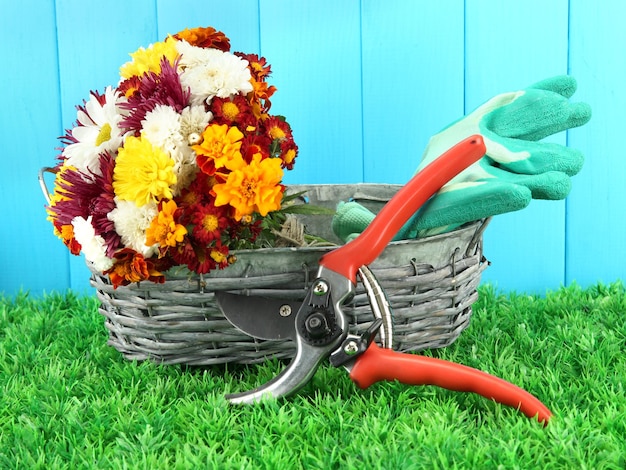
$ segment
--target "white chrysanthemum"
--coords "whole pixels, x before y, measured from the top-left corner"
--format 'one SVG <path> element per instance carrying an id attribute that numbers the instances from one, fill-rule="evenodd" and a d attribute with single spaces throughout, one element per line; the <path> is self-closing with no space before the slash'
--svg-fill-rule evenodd
<path id="1" fill-rule="evenodd" d="M 171 188 L 174 196 L 180 195 L 181 191 L 189 186 L 195 178 L 198 171 L 196 163 L 196 155 L 192 148 L 193 145 L 199 142 L 200 136 L 206 127 L 213 118 L 213 114 L 206 111 L 204 105 L 197 106 L 188 106 L 180 113 L 180 134 L 183 142 L 177 149 L 177 153 L 171 157 L 175 160 L 174 171 L 177 178 L 177 183 Z"/>
<path id="2" fill-rule="evenodd" d="M 201 134 L 213 118 L 213 113 L 205 111 L 205 105 L 198 106 L 189 106 L 184 108 L 181 114 L 181 126 L 180 131 L 183 139 L 186 145 L 182 147 L 183 159 L 180 163 L 187 164 L 194 164 L 196 156 L 192 148 L 192 145 L 199 143 L 201 138 Z"/>
<path id="3" fill-rule="evenodd" d="M 177 180 L 176 184 L 172 188 L 172 192 L 175 196 L 179 196 L 183 189 L 187 188 L 195 179 L 199 170 L 198 166 L 194 163 L 183 162 L 185 163 L 175 166 L 175 171 L 177 176 Z"/>
<path id="4" fill-rule="evenodd" d="M 81 250 L 84 254 L 87 261 L 92 262 L 96 270 L 103 271 L 110 269 L 113 265 L 113 260 L 107 257 L 104 239 L 100 236 L 95 234 L 95 230 L 91 222 L 92 218 L 91 216 L 86 219 L 77 215 L 71 222 L 73 229 L 75 238 L 81 246 Z"/>
<path id="5" fill-rule="evenodd" d="M 107 215 L 108 219 L 114 222 L 116 232 L 120 235 L 122 242 L 125 246 L 143 254 L 147 258 L 157 253 L 158 245 L 148 246 L 145 245 L 146 237 L 146 232 L 155 216 L 158 214 L 158 208 L 156 203 L 152 202 L 140 207 L 137 206 L 134 201 L 129 201 L 121 200 L 115 197 L 116 207 Z"/>
<path id="6" fill-rule="evenodd" d="M 98 99 L 92 94 L 90 100 L 85 103 L 85 111 L 79 110 L 77 114 L 77 124 L 71 131 L 71 135 L 78 141 L 66 146 L 62 153 L 67 159 L 67 164 L 76 167 L 79 171 L 86 172 L 90 171 L 100 176 L 99 159 L 99 154 L 106 151 L 116 151 L 121 144 L 124 136 L 119 126 L 122 116 L 118 110 L 118 105 L 123 98 L 111 87 L 106 87 L 104 95 L 104 104 L 100 103 Z"/>
<path id="7" fill-rule="evenodd" d="M 191 103 L 197 105 L 208 103 L 215 96 L 225 98 L 240 93 L 245 94 L 251 92 L 253 88 L 250 82 L 251 76 L 248 66 L 248 62 L 228 52 L 224 52 L 217 49 L 194 47 L 183 41 L 179 41 L 176 46 L 181 55 L 179 66 L 182 71 L 181 76 L 181 83 L 184 89 L 189 88 L 191 92 Z"/>
<path id="8" fill-rule="evenodd" d="M 181 133 L 185 141 L 189 144 L 189 135 L 196 134 L 200 135 L 204 130 L 208 124 L 213 118 L 213 114 L 209 111 L 205 111 L 205 105 L 192 106 L 185 107 L 181 113 Z"/>
<path id="9" fill-rule="evenodd" d="M 142 121 L 142 135 L 149 140 L 152 144 L 161 148 L 170 154 L 171 159 L 180 160 L 179 154 L 183 145 L 188 145 L 183 140 L 181 133 L 181 117 L 174 108 L 164 105 L 157 105 L 153 110 L 147 113 Z"/>
<path id="10" fill-rule="evenodd" d="M 195 46 L 184 40 L 180 40 L 176 42 L 176 49 L 180 56 L 178 64 L 180 69 L 183 70 L 204 64 L 208 55 L 206 51 L 211 50 L 217 50 L 215 49 L 208 49 Z"/>

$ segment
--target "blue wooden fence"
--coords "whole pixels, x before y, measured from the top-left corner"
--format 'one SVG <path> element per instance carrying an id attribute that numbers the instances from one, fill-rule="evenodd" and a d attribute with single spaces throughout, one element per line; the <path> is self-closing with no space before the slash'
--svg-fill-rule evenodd
<path id="1" fill-rule="evenodd" d="M 287 183 L 405 182 L 414 170 L 429 136 L 499 92 L 516 90 L 553 75 L 569 73 L 578 79 L 580 89 L 574 99 L 590 102 L 595 114 L 589 125 L 552 138 L 584 151 L 587 161 L 566 202 L 533 202 L 527 210 L 497 217 L 486 232 L 484 249 L 492 264 L 483 278 L 504 290 L 540 292 L 576 281 L 583 285 L 599 281 L 610 282 L 623 277 L 626 264 L 626 225 L 624 221 L 626 160 L 623 153 L 626 62 L 626 1 L 528 0 L 519 3 L 494 0 L 334 0 L 298 1 L 276 0 L 107 0 L 0 0 L 0 30 L 4 39 L 0 96 L 3 171 L 0 175 L 2 227 L 0 231 L 0 290 L 10 295 L 23 288 L 34 292 L 88 288 L 88 274 L 81 258 L 72 257 L 50 231 L 36 177 L 39 168 L 53 163 L 58 136 L 75 121 L 75 106 L 93 90 L 118 82 L 118 67 L 128 60 L 128 53 L 186 27 L 213 25 L 232 39 L 233 50 L 262 53 L 272 65 L 277 92 L 273 100 L 273 111 L 288 116 L 301 151 L 296 170 L 288 177 Z"/>

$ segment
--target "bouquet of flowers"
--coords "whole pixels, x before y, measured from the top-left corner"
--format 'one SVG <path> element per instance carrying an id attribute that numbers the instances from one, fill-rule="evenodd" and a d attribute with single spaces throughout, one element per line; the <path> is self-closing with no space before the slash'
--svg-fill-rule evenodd
<path id="1" fill-rule="evenodd" d="M 187 29 L 129 55 L 133 59 L 120 67 L 121 80 L 116 88 L 108 87 L 101 93 L 92 91 L 88 100 L 77 108 L 77 122 L 63 137 L 53 192 L 47 210 L 55 232 L 73 254 L 83 253 L 95 270 L 107 275 L 115 287 L 141 281 L 164 282 L 167 269 L 181 265 L 199 274 L 223 268 L 236 261 L 231 250 L 267 246 L 280 217 L 284 200 L 283 171 L 292 169 L 298 152 L 290 126 L 283 117 L 269 114 L 274 87 L 265 82 L 271 70 L 265 59 L 254 54 L 231 53 L 229 39 L 222 33 L 210 27 Z"/>

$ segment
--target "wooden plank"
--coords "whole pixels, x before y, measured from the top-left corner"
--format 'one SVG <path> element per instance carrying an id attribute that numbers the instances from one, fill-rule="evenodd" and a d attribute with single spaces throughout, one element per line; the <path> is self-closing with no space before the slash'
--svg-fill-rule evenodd
<path id="1" fill-rule="evenodd" d="M 81 0 L 0 2 L 0 29 L 11 41 L 5 61 L 9 74 L 0 93 L 0 105 L 6 111 L 1 118 L 7 170 L 0 175 L 0 190 L 4 198 L 3 215 L 18 225 L 18 233 L 7 231 L 0 235 L 0 260 L 7 268 L 0 275 L 0 291 L 14 293 L 23 285 L 34 292 L 71 287 L 81 290 L 87 287 L 87 271 L 81 258 L 70 257 L 65 247 L 51 233 L 36 180 L 37 169 L 54 162 L 56 137 L 75 120 L 75 107 L 90 91 L 118 82 L 118 67 L 128 59 L 128 53 L 185 27 L 211 24 L 230 36 L 234 50 L 264 53 L 274 68 L 273 83 L 278 87 L 272 110 L 288 117 L 302 151 L 295 171 L 286 178 L 288 183 L 347 183 L 365 181 L 404 182 L 412 172 L 429 136 L 463 113 L 463 61 L 458 40 L 464 3 L 460 0 L 437 2 L 330 2 L 286 2 L 278 0 L 239 0 L 226 3 L 164 0 L 110 1 L 106 8 Z M 622 135 L 618 113 L 626 104 L 620 81 L 626 65 L 612 56 L 625 39 L 619 20 L 626 12 L 626 3 L 614 0 L 600 6 L 581 0 L 570 0 L 570 72 L 580 81 L 576 99 L 590 102 L 595 110 L 591 124 L 569 133 L 569 144 L 584 151 L 587 165 L 576 179 L 567 207 L 562 203 L 534 201 L 529 209 L 497 217 L 487 231 L 485 253 L 493 262 L 483 278 L 504 290 L 542 291 L 573 280 L 586 284 L 624 277 L 626 227 L 613 215 L 622 213 L 626 198 L 620 178 L 626 171 L 616 136 Z M 515 2 L 465 1 L 465 110 L 470 111 L 496 93 L 518 89 L 543 78 L 568 71 L 568 0 Z M 401 91 L 411 86 L 412 77 L 416 93 L 408 96 Z M 35 29 L 40 40 L 33 42 L 29 33 Z M 400 122 L 408 129 L 393 135 Z M 562 134 L 552 140 L 565 143 Z"/>
<path id="2" fill-rule="evenodd" d="M 623 47 L 626 42 L 626 30 L 623 26 L 623 19 L 626 15 L 626 3 L 620 0 L 601 2 L 589 2 L 582 0 L 571 0 L 570 59 L 571 73 L 578 78 L 579 86 L 578 98 L 592 104 L 593 116 L 590 122 L 582 128 L 569 133 L 569 144 L 580 149 L 586 154 L 586 166 L 577 178 L 567 206 L 567 281 L 588 285 L 599 281 L 608 282 L 626 278 L 626 225 L 623 219 L 626 196 L 624 185 L 626 166 L 622 141 L 625 123 L 623 112 L 626 107 L 626 94 L 624 90 L 624 78 L 626 74 L 626 62 L 623 57 Z"/>
<path id="3" fill-rule="evenodd" d="M 102 90 L 109 85 L 117 85 L 119 78 L 119 67 L 129 60 L 129 54 L 141 46 L 145 47 L 158 39 L 157 33 L 155 4 L 153 0 L 139 0 L 131 2 L 124 0 L 112 0 L 107 3 L 105 8 L 92 2 L 86 2 L 82 0 L 57 0 L 57 20 L 62 121 L 64 128 L 69 128 L 76 119 L 75 106 L 88 96 L 90 90 Z M 89 272 L 85 266 L 83 257 L 70 257 L 71 275 L 70 287 L 80 291 L 88 288 Z"/>
<path id="4" fill-rule="evenodd" d="M 568 48 L 568 0 L 511 2 L 501 2 L 497 0 L 467 1 L 466 18 L 466 111 L 471 111 L 491 97 L 502 92 L 518 90 L 542 79 L 567 72 Z M 559 287 L 564 281 L 564 260 L 565 203 L 549 201 L 533 201 L 528 209 L 518 212 L 499 216 L 494 219 L 485 236 L 485 254 L 493 263 L 482 278 L 504 290 L 540 292 Z M 565 135 L 559 135 L 553 141 L 565 144 Z"/>
<path id="5" fill-rule="evenodd" d="M 154 0 L 140 0 L 129 2 L 122 0 L 111 0 L 105 7 L 81 0 L 57 0 L 57 15 L 60 73 L 62 100 L 63 123 L 67 128 L 75 119 L 74 106 L 82 102 L 93 89 L 101 90 L 108 85 L 118 85 L 120 66 L 129 60 L 129 54 L 141 46 L 145 47 L 159 39 L 155 22 L 156 14 Z"/>
<path id="6" fill-rule="evenodd" d="M 40 168 L 54 163 L 56 138 L 61 132 L 58 102 L 60 93 L 57 84 L 57 57 L 53 1 L 25 0 L 21 2 L 0 2 L 0 30 L 9 43 L 3 55 L 3 85 L 0 89 L 0 130 L 2 138 L 3 170 L 0 174 L 1 211 L 5 229 L 0 232 L 0 291 L 12 296 L 22 288 L 33 293 L 66 289 L 69 277 L 67 248 L 52 234 L 52 225 L 46 221 L 45 202 L 37 182 L 37 173 Z M 33 41 L 33 31 L 37 39 Z"/>
<path id="7" fill-rule="evenodd" d="M 362 10 L 364 181 L 369 182 L 404 183 L 414 174 L 429 138 L 450 122 L 463 115 L 464 95 L 464 2 L 460 0 L 449 0 L 434 2 L 419 2 L 406 0 L 391 2 L 364 1 Z"/>
<path id="8" fill-rule="evenodd" d="M 173 34 L 186 28 L 211 26 L 221 31 L 231 40 L 231 51 L 242 51 L 248 53 L 259 53 L 259 6 L 257 0 L 231 0 L 227 2 L 204 1 L 200 2 L 196 0 L 157 0 L 157 16 L 159 37 L 164 38 L 168 34 Z"/>
<path id="9" fill-rule="evenodd" d="M 349 183 L 362 181 L 361 84 L 359 3 L 355 1 L 322 0 L 314 2 L 287 2 L 280 0 L 260 0 L 261 52 L 272 65 L 273 74 L 272 81 L 278 90 L 272 100 L 272 112 L 284 115 L 291 124 L 300 153 L 294 170 L 286 175 L 286 183 Z"/>

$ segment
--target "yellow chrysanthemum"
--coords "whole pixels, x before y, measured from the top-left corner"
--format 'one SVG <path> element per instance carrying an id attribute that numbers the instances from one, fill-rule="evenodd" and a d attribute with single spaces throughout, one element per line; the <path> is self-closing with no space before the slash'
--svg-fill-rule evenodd
<path id="1" fill-rule="evenodd" d="M 113 187 L 115 195 L 121 200 L 132 201 L 138 206 L 142 206 L 152 201 L 157 202 L 162 199 L 173 199 L 171 188 L 177 181 L 174 171 L 174 160 L 161 148 L 153 146 L 146 138 L 130 136 L 126 140 L 123 147 L 119 149 L 113 176 Z"/>
<path id="2" fill-rule="evenodd" d="M 280 183 L 284 174 L 281 168 L 281 160 L 276 158 L 267 158 L 262 160 L 260 154 L 256 154 L 250 164 L 229 173 L 225 183 L 215 185 L 213 189 L 216 195 L 215 206 L 230 204 L 235 210 L 235 219 L 240 220 L 245 216 L 256 212 L 265 217 L 269 212 L 280 209 L 282 197 L 282 187 Z"/>
<path id="3" fill-rule="evenodd" d="M 169 36 L 165 41 L 153 43 L 147 48 L 142 47 L 130 54 L 132 60 L 124 64 L 120 69 L 120 74 L 123 79 L 127 79 L 136 76 L 141 76 L 147 72 L 151 72 L 160 73 L 161 69 L 161 59 L 165 56 L 172 65 L 174 63 L 178 55 L 176 47 L 176 40 Z"/>
<path id="4" fill-rule="evenodd" d="M 178 243 L 182 242 L 187 230 L 183 225 L 177 224 L 174 218 L 174 214 L 177 209 L 175 201 L 171 200 L 163 203 L 159 212 L 152 222 L 150 226 L 146 231 L 146 245 L 150 246 L 156 244 L 162 247 L 174 247 Z"/>
<path id="5" fill-rule="evenodd" d="M 240 151 L 243 137 L 243 133 L 235 126 L 213 124 L 206 127 L 202 134 L 202 142 L 192 147 L 197 155 L 197 165 L 205 174 L 213 175 L 216 169 L 225 168 L 232 171 L 241 168 L 245 163 Z"/>

